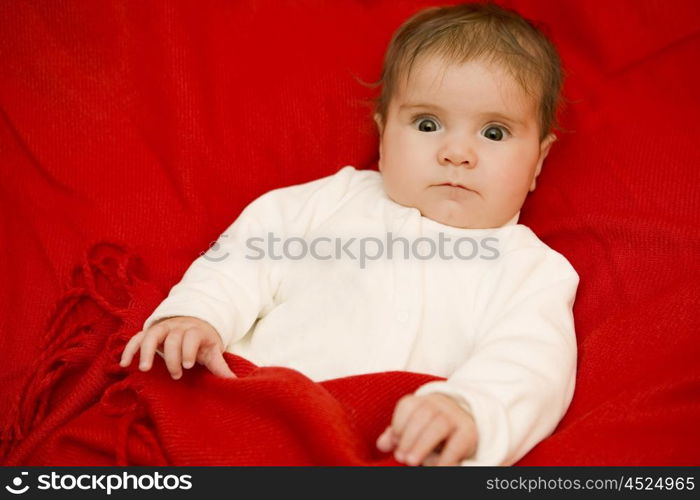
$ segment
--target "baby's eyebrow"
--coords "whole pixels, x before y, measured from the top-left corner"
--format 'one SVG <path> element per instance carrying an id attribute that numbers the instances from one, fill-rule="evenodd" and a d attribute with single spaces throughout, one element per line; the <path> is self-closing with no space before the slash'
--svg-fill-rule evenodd
<path id="1" fill-rule="evenodd" d="M 510 124 L 524 127 L 525 124 L 520 120 L 516 119 L 511 116 L 506 115 L 500 112 L 485 112 L 477 114 L 479 117 L 488 118 L 495 118 L 505 122 L 509 122 Z"/>
<path id="2" fill-rule="evenodd" d="M 417 104 L 402 104 L 400 107 L 401 110 L 406 109 L 420 108 L 435 109 L 439 111 L 444 111 L 444 109 L 437 105 L 416 103 Z"/>
<path id="3" fill-rule="evenodd" d="M 510 123 L 514 125 L 525 126 L 522 121 L 498 111 L 485 111 L 477 114 L 477 118 L 496 118 Z M 446 111 L 441 107 L 434 104 L 412 103 L 407 104 L 402 104 L 399 108 L 400 111 L 404 110 L 419 109 L 431 109 L 443 113 Z"/>

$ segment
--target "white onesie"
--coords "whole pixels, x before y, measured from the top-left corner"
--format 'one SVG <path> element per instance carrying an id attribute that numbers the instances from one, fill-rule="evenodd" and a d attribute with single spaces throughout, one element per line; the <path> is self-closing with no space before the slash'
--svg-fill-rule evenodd
<path id="1" fill-rule="evenodd" d="M 209 322 L 220 334 L 228 351 L 261 366 L 283 366 L 295 369 L 316 381 L 351 375 L 396 370 L 433 374 L 448 379 L 424 384 L 414 394 L 437 392 L 451 395 L 473 413 L 478 433 L 477 453 L 461 465 L 511 465 L 553 431 L 571 403 L 575 384 L 577 347 L 572 309 L 580 277 L 565 258 L 542 242 L 528 227 L 517 223 L 519 213 L 502 227 L 489 229 L 463 229 L 442 224 L 422 216 L 418 209 L 395 204 L 384 192 L 380 172 L 345 166 L 333 175 L 307 183 L 273 190 L 251 202 L 211 249 L 194 261 L 166 298 L 144 323 L 144 330 L 157 320 L 169 316 L 193 316 Z"/>

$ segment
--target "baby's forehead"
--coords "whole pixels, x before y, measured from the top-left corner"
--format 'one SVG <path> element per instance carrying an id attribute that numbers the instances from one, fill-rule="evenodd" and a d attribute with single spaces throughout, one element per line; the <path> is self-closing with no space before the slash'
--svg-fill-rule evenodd
<path id="1" fill-rule="evenodd" d="M 442 56 L 434 55 L 425 55 L 416 58 L 413 62 L 405 63 L 398 66 L 399 78 L 397 79 L 404 89 L 419 86 L 428 86 L 434 91 L 440 91 L 445 82 L 446 77 L 463 68 L 474 68 L 469 73 L 482 70 L 488 72 L 489 78 L 502 84 L 520 88 L 520 84 L 506 65 L 483 57 L 466 60 L 450 60 Z"/>
<path id="2" fill-rule="evenodd" d="M 404 65 L 394 90 L 393 100 L 402 108 L 417 104 L 439 105 L 442 101 L 460 102 L 477 101 L 485 107 L 516 109 L 521 116 L 536 115 L 539 104 L 539 96 L 534 96 L 518 82 L 508 69 L 499 63 L 483 59 L 477 59 L 466 61 L 450 61 L 440 57 L 426 56 L 415 60 L 412 65 Z"/>

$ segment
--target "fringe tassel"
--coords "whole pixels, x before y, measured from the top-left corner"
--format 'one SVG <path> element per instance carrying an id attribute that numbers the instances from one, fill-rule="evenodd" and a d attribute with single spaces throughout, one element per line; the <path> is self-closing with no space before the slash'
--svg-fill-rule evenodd
<path id="1" fill-rule="evenodd" d="M 109 416 L 117 418 L 115 438 L 116 447 L 115 451 L 116 461 L 114 465 L 119 466 L 139 465 L 158 466 L 166 466 L 171 465 L 165 456 L 160 453 L 161 445 L 154 439 L 152 434 L 144 424 L 147 414 L 146 410 L 136 397 L 136 390 L 127 379 L 111 386 L 105 393 L 100 402 L 100 408 L 102 412 Z M 150 456 L 147 464 L 135 464 L 128 454 L 128 440 L 131 433 L 137 435 L 140 441 L 145 443 L 147 451 L 158 454 L 154 457 Z"/>
<path id="2" fill-rule="evenodd" d="M 84 254 L 82 264 L 73 271 L 73 286 L 59 300 L 50 318 L 47 332 L 43 340 L 40 354 L 34 363 L 22 390 L 17 394 L 5 428 L 0 435 L 0 459 L 5 459 L 55 414 L 60 406 L 63 422 L 52 422 L 53 429 L 69 419 L 85 405 L 85 397 L 79 398 L 66 406 L 60 396 L 69 399 L 74 392 L 93 397 L 98 400 L 107 385 L 115 381 L 115 377 L 124 377 L 128 374 L 118 363 L 124 344 L 139 326 L 136 321 L 139 312 L 131 309 L 133 286 L 145 282 L 144 266 L 140 258 L 131 255 L 120 245 L 100 242 L 94 245 Z M 88 368 L 97 375 L 91 378 L 85 375 Z M 127 433 L 130 425 L 126 419 L 123 427 Z M 126 461 L 123 451 L 118 460 Z M 51 429 L 43 429 L 45 435 Z"/>

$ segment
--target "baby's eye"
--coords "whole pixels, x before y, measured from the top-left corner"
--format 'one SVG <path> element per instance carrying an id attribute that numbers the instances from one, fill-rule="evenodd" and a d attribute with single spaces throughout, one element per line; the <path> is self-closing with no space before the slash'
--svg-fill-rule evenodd
<path id="1" fill-rule="evenodd" d="M 418 122 L 418 129 L 422 132 L 433 132 L 437 130 L 437 123 L 434 119 L 427 117 L 419 117 L 415 119 L 414 118 L 413 123 Z"/>
<path id="2" fill-rule="evenodd" d="M 508 134 L 508 130 L 503 127 L 499 126 L 489 126 L 485 131 L 484 136 L 492 140 L 497 141 L 501 141 L 504 136 Z"/>

